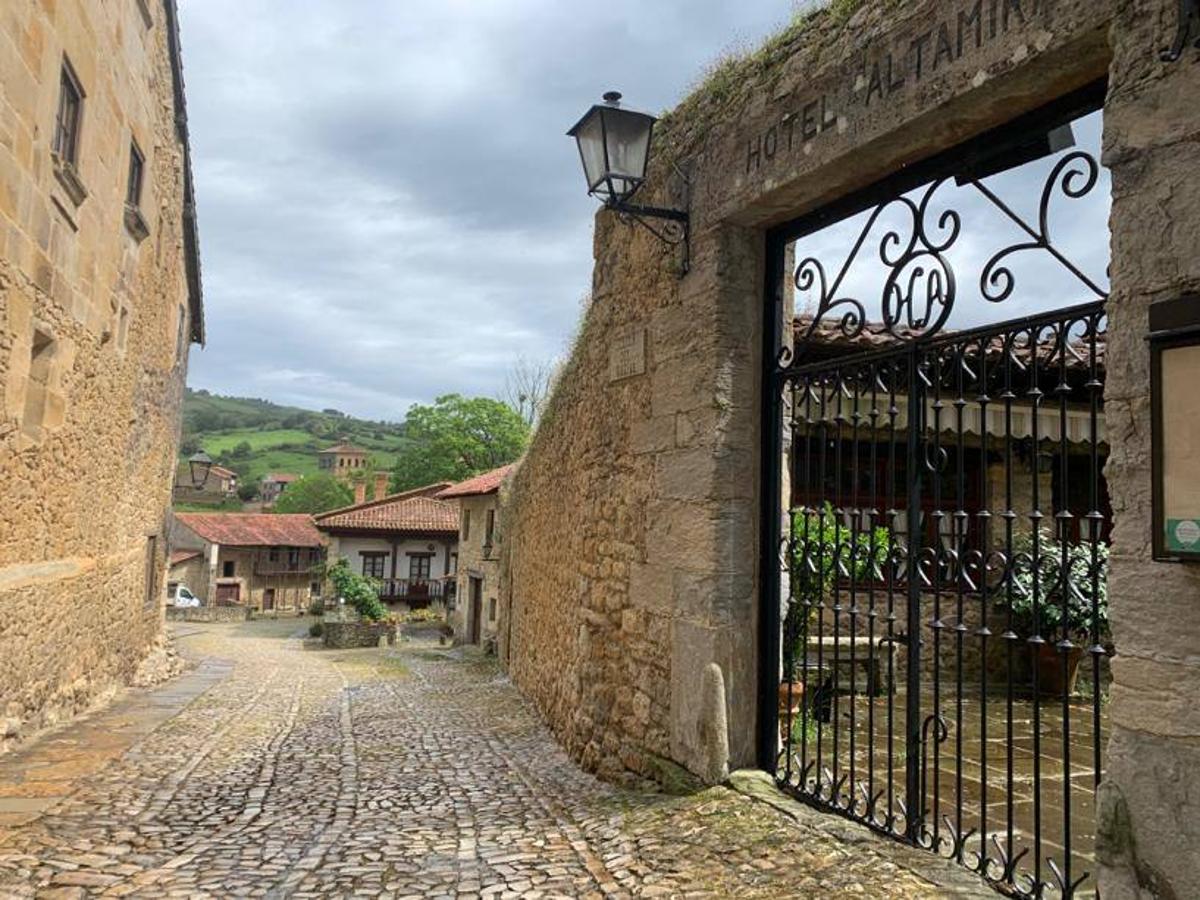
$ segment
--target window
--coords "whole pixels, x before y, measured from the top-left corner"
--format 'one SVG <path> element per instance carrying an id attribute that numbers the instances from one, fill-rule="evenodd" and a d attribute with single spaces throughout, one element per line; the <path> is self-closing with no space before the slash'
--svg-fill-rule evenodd
<path id="1" fill-rule="evenodd" d="M 145 585 L 144 606 L 151 607 L 157 604 L 157 577 L 158 573 L 157 558 L 157 535 L 148 535 L 146 540 Z"/>
<path id="2" fill-rule="evenodd" d="M 64 58 L 60 79 L 60 95 L 54 136 L 53 151 L 65 162 L 74 167 L 77 163 L 79 136 L 84 92 L 69 62 Z"/>
<path id="3" fill-rule="evenodd" d="M 268 553 L 268 561 L 272 562 L 276 562 L 278 559 L 278 552 L 277 548 L 271 548 Z"/>
<path id="4" fill-rule="evenodd" d="M 129 307 L 122 307 L 119 312 L 117 331 L 117 350 L 123 353 L 126 350 L 128 342 L 129 326 Z"/>
<path id="5" fill-rule="evenodd" d="M 235 576 L 235 569 L 236 571 L 235 561 L 225 561 L 222 565 L 222 577 L 230 578 Z"/>
<path id="6" fill-rule="evenodd" d="M 311 548 L 308 552 L 308 557 L 310 564 L 316 564 L 320 559 L 321 551 L 317 548 Z"/>
<path id="7" fill-rule="evenodd" d="M 177 361 L 183 359 L 184 350 L 186 345 L 187 313 L 184 306 L 180 305 L 178 309 L 178 315 L 175 356 Z"/>
<path id="8" fill-rule="evenodd" d="M 486 514 L 486 520 L 484 542 L 484 547 L 490 547 L 493 543 L 495 520 L 495 510 L 489 509 Z"/>
<path id="9" fill-rule="evenodd" d="M 299 548 L 289 548 L 288 553 L 288 564 L 289 568 L 298 568 L 300 560 L 300 552 Z"/>
<path id="10" fill-rule="evenodd" d="M 468 509 L 463 510 L 462 519 L 462 539 L 464 542 L 470 539 L 470 529 L 471 511 Z"/>
<path id="11" fill-rule="evenodd" d="M 321 596 L 321 583 L 318 581 L 314 581 L 310 583 L 310 596 L 314 598 Z"/>
<path id="12" fill-rule="evenodd" d="M 489 610 L 488 617 L 490 622 L 496 622 L 497 602 L 495 598 L 489 598 Z"/>
<path id="13" fill-rule="evenodd" d="M 53 361 L 56 349 L 55 340 L 47 333 L 35 328 L 31 349 L 29 373 L 27 378 L 22 426 L 24 432 L 30 437 L 40 438 L 49 399 L 49 389 Z"/>
<path id="14" fill-rule="evenodd" d="M 362 552 L 362 574 L 366 577 L 381 579 L 385 577 L 385 564 L 387 556 L 386 552 Z"/>
<path id="15" fill-rule="evenodd" d="M 424 555 L 418 556 L 414 555 L 410 557 L 410 562 L 409 579 L 415 581 L 423 581 L 429 579 L 431 571 L 431 561 L 432 557 L 428 555 Z"/>
<path id="16" fill-rule="evenodd" d="M 132 142 L 130 146 L 130 158 L 126 202 L 129 206 L 136 208 L 140 207 L 145 160 L 136 143 Z"/>
<path id="17" fill-rule="evenodd" d="M 458 566 L 458 554 L 455 552 L 450 555 L 449 569 L 447 574 L 457 574 Z"/>

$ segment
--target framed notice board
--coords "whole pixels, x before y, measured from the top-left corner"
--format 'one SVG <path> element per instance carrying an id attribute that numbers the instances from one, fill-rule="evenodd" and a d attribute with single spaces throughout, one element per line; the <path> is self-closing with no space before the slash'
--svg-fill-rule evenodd
<path id="1" fill-rule="evenodd" d="M 1200 560 L 1200 296 L 1190 295 L 1173 300 L 1153 303 L 1149 313 L 1151 366 L 1153 514 L 1153 556 L 1160 560 Z"/>

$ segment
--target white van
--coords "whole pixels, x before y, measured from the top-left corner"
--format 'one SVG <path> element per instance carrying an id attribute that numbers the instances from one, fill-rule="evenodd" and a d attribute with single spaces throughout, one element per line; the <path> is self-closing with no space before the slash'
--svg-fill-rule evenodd
<path id="1" fill-rule="evenodd" d="M 168 605 L 179 607 L 199 607 L 201 604 L 199 599 L 189 591 L 186 585 L 175 583 L 168 584 Z"/>

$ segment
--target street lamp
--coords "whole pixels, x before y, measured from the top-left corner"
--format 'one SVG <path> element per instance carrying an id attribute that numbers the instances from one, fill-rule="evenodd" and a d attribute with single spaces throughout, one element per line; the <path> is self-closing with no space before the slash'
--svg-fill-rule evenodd
<path id="1" fill-rule="evenodd" d="M 212 460 L 203 450 L 199 450 L 188 459 L 189 471 L 192 485 L 196 490 L 200 490 L 204 487 L 213 464 Z"/>
<path id="2" fill-rule="evenodd" d="M 621 94 L 611 90 L 603 95 L 604 103 L 595 105 L 566 133 L 576 140 L 589 192 L 622 218 L 640 224 L 666 244 L 683 246 L 684 256 L 681 275 L 687 271 L 689 260 L 689 216 L 685 211 L 633 204 L 628 201 L 643 186 L 650 153 L 655 117 L 620 106 Z M 657 220 L 657 226 L 647 220 Z"/>

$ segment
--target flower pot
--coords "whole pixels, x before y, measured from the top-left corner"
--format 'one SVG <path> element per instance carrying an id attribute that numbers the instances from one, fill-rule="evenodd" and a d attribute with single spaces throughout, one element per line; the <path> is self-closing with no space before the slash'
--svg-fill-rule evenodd
<path id="1" fill-rule="evenodd" d="M 778 689 L 778 702 L 779 724 L 781 739 L 786 742 L 789 724 L 798 718 L 801 711 L 805 686 L 803 682 L 796 682 L 782 681 Z"/>
<path id="2" fill-rule="evenodd" d="M 1031 655 L 1031 662 L 1036 671 L 1036 676 L 1039 694 L 1059 697 L 1072 695 L 1075 691 L 1079 668 L 1084 652 L 1082 647 L 1073 647 L 1066 652 L 1066 669 L 1064 678 L 1063 655 L 1053 643 L 1037 644 Z"/>

